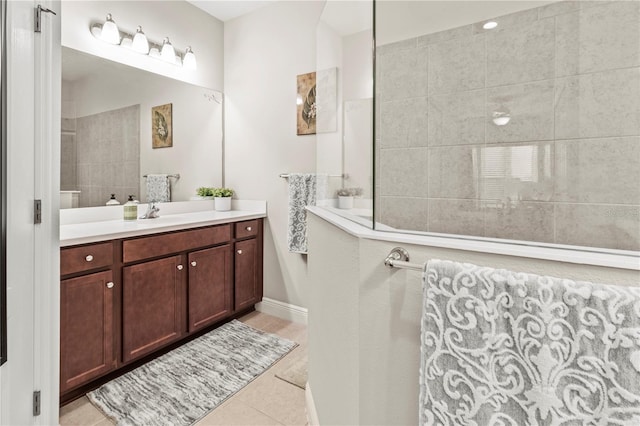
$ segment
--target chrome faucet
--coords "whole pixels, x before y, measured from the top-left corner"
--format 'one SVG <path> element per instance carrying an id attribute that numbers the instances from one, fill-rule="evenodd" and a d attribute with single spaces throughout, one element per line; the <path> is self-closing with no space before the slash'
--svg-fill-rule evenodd
<path id="1" fill-rule="evenodd" d="M 148 204 L 148 209 L 144 215 L 140 216 L 140 219 L 148 219 L 159 218 L 159 213 L 158 213 L 160 209 L 155 205 L 155 202 L 151 201 Z"/>

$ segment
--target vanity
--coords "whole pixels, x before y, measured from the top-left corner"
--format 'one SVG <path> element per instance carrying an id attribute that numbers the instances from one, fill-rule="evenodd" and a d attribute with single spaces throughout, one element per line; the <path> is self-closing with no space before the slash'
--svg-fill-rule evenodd
<path id="1" fill-rule="evenodd" d="M 141 220 L 130 223 L 115 219 L 62 225 L 60 261 L 61 346 L 60 402 L 69 401 L 113 377 L 214 328 L 229 319 L 250 311 L 262 298 L 263 242 L 263 221 L 266 214 L 266 205 L 260 204 L 226 212 L 217 212 L 212 209 L 164 215 L 157 219 Z"/>

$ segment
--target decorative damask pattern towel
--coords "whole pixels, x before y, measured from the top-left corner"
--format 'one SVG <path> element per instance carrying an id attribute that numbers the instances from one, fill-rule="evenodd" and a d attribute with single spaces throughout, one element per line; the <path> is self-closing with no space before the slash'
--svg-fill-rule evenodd
<path id="1" fill-rule="evenodd" d="M 307 218 L 306 206 L 315 205 L 317 197 L 318 191 L 326 186 L 326 175 L 291 173 L 288 178 L 289 200 L 289 212 L 287 241 L 289 251 L 297 253 L 307 253 L 307 227 L 306 216 Z"/>
<path id="2" fill-rule="evenodd" d="M 146 180 L 147 198 L 147 202 L 170 202 L 170 185 L 169 178 L 167 174 L 148 174 Z"/>
<path id="3" fill-rule="evenodd" d="M 640 288 L 609 286 L 437 260 L 431 260 L 426 267 L 423 276 L 424 302 L 421 337 L 422 349 L 420 376 L 420 425 L 507 425 L 511 426 L 538 425 L 640 425 Z"/>

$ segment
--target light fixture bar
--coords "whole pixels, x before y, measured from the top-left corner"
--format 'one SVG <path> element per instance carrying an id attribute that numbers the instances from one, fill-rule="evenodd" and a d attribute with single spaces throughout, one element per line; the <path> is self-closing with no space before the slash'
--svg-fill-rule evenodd
<path id="1" fill-rule="evenodd" d="M 130 33 L 118 28 L 113 19 L 111 14 L 107 14 L 106 20 L 103 24 L 95 22 L 90 25 L 90 30 L 93 36 L 97 39 L 111 44 L 120 46 L 151 57 L 179 66 L 183 66 L 186 70 L 196 70 L 196 60 L 191 45 L 187 47 L 184 52 L 177 50 L 171 43 L 168 37 L 165 37 L 162 43 L 156 43 L 148 39 L 143 31 L 141 26 L 138 26 L 135 33 Z"/>

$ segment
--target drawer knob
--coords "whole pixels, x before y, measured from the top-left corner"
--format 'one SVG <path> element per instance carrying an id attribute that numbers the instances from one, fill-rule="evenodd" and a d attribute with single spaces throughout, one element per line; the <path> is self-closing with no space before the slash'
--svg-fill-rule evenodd
<path id="1" fill-rule="evenodd" d="M 106 285 L 107 288 L 110 289 L 114 287 L 114 283 L 112 282 L 107 282 Z"/>
<path id="2" fill-rule="evenodd" d="M 246 229 L 248 231 L 252 231 L 252 227 L 251 226 L 247 226 Z"/>
<path id="3" fill-rule="evenodd" d="M 197 265 L 196 261 L 192 261 L 191 264 L 191 266 L 196 267 L 194 266 L 198 266 Z"/>
<path id="4" fill-rule="evenodd" d="M 183 265 L 178 265 L 177 268 L 178 270 L 182 270 L 183 269 Z"/>
<path id="5" fill-rule="evenodd" d="M 89 262 L 93 261 L 94 257 L 91 255 L 87 255 L 85 258 L 86 261 Z"/>
<path id="6" fill-rule="evenodd" d="M 237 250 L 237 254 L 241 255 L 242 254 L 242 250 L 240 249 L 241 250 Z"/>

